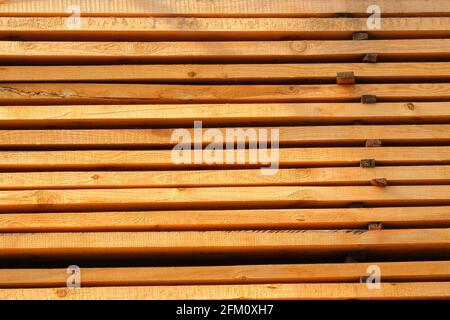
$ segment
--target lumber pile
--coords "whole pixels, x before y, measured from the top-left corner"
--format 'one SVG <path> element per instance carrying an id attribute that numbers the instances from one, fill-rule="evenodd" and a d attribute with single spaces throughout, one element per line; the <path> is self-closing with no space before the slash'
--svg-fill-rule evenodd
<path id="1" fill-rule="evenodd" d="M 0 2 L 0 299 L 450 299 L 450 2 L 446 0 L 376 0 L 381 10 L 381 28 L 370 28 L 370 0 L 221 0 L 205 1 L 183 0 L 25 0 Z M 174 161 L 174 150 L 189 150 L 183 161 Z M 229 144 L 228 132 L 241 132 Z M 173 138 L 178 131 L 192 139 Z"/>

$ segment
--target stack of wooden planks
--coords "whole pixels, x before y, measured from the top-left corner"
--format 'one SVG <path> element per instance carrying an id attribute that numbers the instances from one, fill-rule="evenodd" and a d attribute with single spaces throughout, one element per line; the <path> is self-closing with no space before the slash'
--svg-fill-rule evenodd
<path id="1" fill-rule="evenodd" d="M 450 298 L 450 2 L 446 0 L 196 0 L 4 0 L 0 4 L 0 299 L 397 299 Z M 224 143 L 207 134 L 197 135 L 193 124 L 201 122 L 203 131 L 225 136 L 228 130 L 279 132 L 277 136 L 242 135 L 221 153 L 217 151 Z M 183 148 L 196 146 L 185 163 L 174 163 L 173 148 L 180 144 L 172 135 L 179 129 L 193 137 Z M 262 144 L 276 157 L 278 169 L 267 175 L 260 168 L 268 163 L 251 157 Z M 207 162 L 202 155 L 213 144 L 221 159 L 243 157 L 243 162 Z M 381 28 L 371 28 L 368 7 L 374 4 L 381 10 Z M 79 275 L 73 289 L 69 278 Z"/>

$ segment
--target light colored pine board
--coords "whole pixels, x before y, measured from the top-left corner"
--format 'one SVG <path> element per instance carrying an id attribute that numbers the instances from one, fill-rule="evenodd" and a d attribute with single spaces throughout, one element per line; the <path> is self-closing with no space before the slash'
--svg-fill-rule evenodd
<path id="1" fill-rule="evenodd" d="M 384 188 L 373 186 L 351 186 L 343 187 L 315 186 L 311 187 L 301 186 L 255 187 L 219 187 L 197 188 L 140 188 L 118 189 L 79 189 L 57 190 L 22 190 L 0 191 L 0 212 L 67 211 L 71 210 L 84 211 L 166 209 L 261 208 L 317 207 L 346 206 L 355 202 L 360 202 L 373 206 L 406 205 L 429 205 L 450 204 L 450 186 L 446 185 L 438 186 L 391 186 Z"/>
<path id="2" fill-rule="evenodd" d="M 237 157 L 241 151 L 225 150 L 223 159 L 217 159 L 219 164 L 208 164 L 204 159 L 196 163 L 194 159 L 202 159 L 201 151 L 195 151 L 191 152 L 192 160 L 190 164 L 174 164 L 171 150 L 100 150 L 94 151 L 87 150 L 83 151 L 0 151 L 0 168 L 13 170 L 22 169 L 68 169 L 134 168 L 166 168 L 219 167 L 223 168 L 230 167 L 260 167 L 266 165 L 266 161 L 262 161 L 259 157 L 255 157 L 257 164 L 253 164 L 249 160 L 250 155 L 254 155 L 254 150 L 243 150 L 245 163 L 240 165 Z M 288 148 L 274 149 L 270 150 L 274 156 L 278 153 L 280 166 L 300 166 L 304 167 L 333 166 L 358 166 L 361 159 L 375 159 L 379 165 L 389 165 L 450 164 L 450 147 L 402 147 L 354 148 L 347 147 L 345 148 Z M 228 157 L 236 160 L 231 164 L 227 164 Z"/>
<path id="3" fill-rule="evenodd" d="M 367 140 L 376 139 L 386 143 L 405 144 L 437 144 L 450 142 L 450 125 L 409 125 L 353 126 L 313 126 L 291 127 L 264 127 L 216 128 L 223 139 L 223 143 L 229 142 L 244 143 L 269 143 L 274 142 L 274 137 L 280 145 L 301 146 L 347 145 L 362 146 Z M 106 129 L 50 130 L 0 130 L 0 147 L 13 147 L 17 148 L 26 147 L 38 148 L 43 147 L 62 147 L 66 148 L 87 147 L 108 147 L 112 148 L 127 147 L 172 147 L 181 143 L 187 145 L 196 144 L 206 146 L 212 143 L 222 143 L 217 141 L 216 134 L 212 136 L 205 136 L 207 129 L 195 132 L 194 129 L 187 129 L 191 141 L 181 140 L 177 134 L 173 138 L 176 128 L 171 129 Z M 227 138 L 232 130 L 241 130 L 246 135 Z M 272 136 L 274 132 L 278 132 L 277 136 Z M 260 133 L 262 129 L 266 134 Z"/>
<path id="4" fill-rule="evenodd" d="M 411 81 L 430 80 L 446 82 L 450 79 L 450 62 L 393 62 L 372 64 L 368 63 L 325 63 L 303 64 L 299 63 L 273 64 L 198 64 L 182 65 L 178 64 L 162 65 L 155 64 L 137 65 L 125 65 L 53 66 L 0 66 L 0 82 L 36 82 L 43 81 L 47 82 L 72 81 L 124 82 L 137 81 L 165 82 L 169 83 L 206 81 L 210 82 L 245 81 L 257 82 L 280 81 L 336 81 L 336 75 L 340 72 L 354 72 L 357 81 Z"/>
<path id="5" fill-rule="evenodd" d="M 197 170 L 149 171 L 116 171 L 28 172 L 0 172 L 0 190 L 39 189 L 68 189 L 91 188 L 130 188 L 153 187 L 207 187 L 230 186 L 286 186 L 291 185 L 304 186 L 369 185 L 372 179 L 386 178 L 389 185 L 417 185 L 450 184 L 450 166 L 397 166 L 391 167 L 361 168 L 357 167 L 325 168 L 309 168 L 281 169 L 274 175 L 262 175 L 259 169 L 227 170 Z"/>
<path id="6" fill-rule="evenodd" d="M 392 84 L 360 84 L 348 86 L 338 85 L 269 85 L 265 84 L 255 85 L 189 85 L 167 84 L 98 84 L 76 83 L 2 83 L 0 87 L 0 102 L 7 104 L 38 104 L 42 103 L 65 104 L 73 103 L 77 104 L 124 103 L 207 103 L 248 102 L 359 102 L 363 95 L 376 95 L 379 101 L 441 101 L 450 99 L 450 83 Z"/>
<path id="7" fill-rule="evenodd" d="M 28 213 L 24 214 L 2 213 L 0 217 L 0 231 L 4 233 L 13 232 L 72 232 L 105 231 L 178 231 L 225 230 L 252 230 L 287 229 L 367 229 L 369 222 L 381 222 L 385 228 L 450 227 L 450 206 L 436 206 L 434 207 L 399 207 L 363 208 L 307 209 L 275 209 L 243 210 L 210 210 L 188 211 L 156 211 L 71 213 Z"/>
<path id="8" fill-rule="evenodd" d="M 350 61 L 359 62 L 368 53 L 377 53 L 380 61 L 388 60 L 413 59 L 430 59 L 447 58 L 450 50 L 450 39 L 419 39 L 397 40 L 373 40 L 369 41 L 337 40 L 266 41 L 249 41 L 175 42 L 103 42 L 37 41 L 0 41 L 0 58 L 5 62 L 11 62 L 15 64 L 23 62 L 67 63 L 86 62 L 118 63 L 169 62 L 189 63 L 200 62 L 234 62 L 313 61 L 324 61 L 328 62 L 341 61 Z"/>
<path id="9" fill-rule="evenodd" d="M 41 258 L 91 258 L 148 257 L 181 257 L 187 254 L 190 259 L 204 255 L 227 255 L 251 254 L 268 255 L 272 258 L 278 255 L 293 254 L 297 256 L 310 253 L 325 255 L 331 253 L 340 253 L 357 250 L 379 252 L 396 250 L 396 253 L 424 250 L 431 252 L 435 251 L 444 256 L 448 256 L 450 248 L 450 229 L 406 229 L 402 230 L 363 231 L 359 230 L 315 230 L 239 231 L 171 232 L 124 232 L 52 233 L 8 233 L 0 234 L 0 258 L 22 258 L 37 255 Z"/>
<path id="10" fill-rule="evenodd" d="M 352 34 L 356 32 L 368 32 L 371 39 L 390 38 L 425 38 L 429 37 L 442 38 L 450 36 L 450 17 L 392 18 L 382 18 L 382 28 L 373 30 L 368 28 L 367 18 L 207 18 L 163 17 L 118 18 L 112 17 L 83 17 L 79 20 L 79 28 L 70 29 L 67 17 L 0 17 L 0 37 L 5 39 L 36 40 L 69 40 L 73 39 L 82 40 L 154 40 L 239 40 L 282 40 L 287 38 L 304 39 L 352 39 Z"/>
<path id="11" fill-rule="evenodd" d="M 190 267 L 151 267 L 117 268 L 81 268 L 81 287 L 125 286 L 178 285 L 237 284 L 289 283 L 359 282 L 360 278 L 370 276 L 372 272 L 366 272 L 375 265 L 381 270 L 382 282 L 409 281 L 450 281 L 450 261 L 427 261 L 425 262 L 409 262 L 322 264 L 260 265 L 212 266 Z M 0 276 L 0 288 L 12 288 L 67 287 L 67 269 L 2 269 Z"/>
<path id="12" fill-rule="evenodd" d="M 0 11 L 2 15 L 32 16 L 37 15 L 69 15 L 68 10 L 72 5 L 79 6 L 83 15 L 116 16 L 172 16 L 176 15 L 187 16 L 323 16 L 332 16 L 338 13 L 346 13 L 367 16 L 367 7 L 374 3 L 368 0 L 359 1 L 345 0 L 309 0 L 305 1 L 287 0 L 274 1 L 268 0 L 240 0 L 230 1 L 224 0 L 204 1 L 182 0 L 111 0 L 107 2 L 87 0 L 61 0 L 56 2 L 43 0 L 6 0 L 0 4 Z M 393 2 L 389 0 L 378 0 L 377 4 L 382 8 L 383 16 L 397 15 L 447 15 L 450 11 L 450 6 L 446 0 L 425 1 L 421 0 L 401 0 Z"/>
<path id="13" fill-rule="evenodd" d="M 450 122 L 450 104 L 446 102 L 418 102 L 402 103 L 392 102 L 390 103 L 379 103 L 368 106 L 360 103 L 318 103 L 300 104 L 296 103 L 282 104 L 219 104 L 149 105 L 61 105 L 57 107 L 51 106 L 0 106 L 0 125 L 5 128 L 13 129 L 30 127 L 69 126 L 74 127 L 83 126 L 149 125 L 177 125 L 192 126 L 194 121 L 201 121 L 206 125 L 242 124 L 249 123 L 316 123 L 347 123 L 357 120 L 365 123 L 418 122 Z"/>
<path id="14" fill-rule="evenodd" d="M 197 65 L 103 65 L 81 66 L 1 66 L 0 81 L 6 82 L 23 81 L 161 81 L 165 82 L 188 81 L 252 81 L 323 80 L 334 81 L 338 72 L 354 72 L 357 79 L 366 80 L 414 80 L 424 79 L 445 80 L 450 77 L 450 64 L 446 62 L 401 62 L 397 63 L 380 63 L 376 64 L 358 63 L 320 64 L 247 64 Z"/>
<path id="15" fill-rule="evenodd" d="M 100 299 L 105 300 L 122 300 L 126 299 L 135 300 L 182 300 L 229 299 L 233 300 L 278 299 L 316 300 L 375 299 L 448 299 L 450 295 L 450 282 L 425 282 L 421 283 L 383 283 L 380 290 L 369 290 L 366 283 L 358 284 L 349 283 L 343 284 L 270 284 L 246 285 L 189 286 L 119 287 L 100 287 L 75 289 L 59 288 L 19 289 L 0 289 L 0 299 L 17 300 L 90 300 Z"/>

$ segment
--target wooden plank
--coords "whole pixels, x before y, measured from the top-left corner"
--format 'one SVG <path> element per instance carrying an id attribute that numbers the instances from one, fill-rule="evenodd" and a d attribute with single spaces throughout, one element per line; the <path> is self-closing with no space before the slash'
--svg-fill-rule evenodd
<path id="1" fill-rule="evenodd" d="M 260 169 L 228 170 L 191 170 L 185 171 L 181 170 L 167 171 L 110 171 L 34 172 L 0 172 L 0 190 L 51 189 L 112 188 L 170 187 L 207 187 L 230 186 L 286 186 L 290 185 L 305 186 L 367 185 L 374 179 L 383 178 L 387 179 L 389 185 L 415 185 L 450 184 L 450 166 L 398 166 L 394 167 L 361 168 L 357 167 L 329 168 L 309 168 L 281 169 L 273 175 L 261 175 Z"/>
<path id="2" fill-rule="evenodd" d="M 342 0 L 309 0 L 305 1 L 283 0 L 274 2 L 266 0 L 241 0 L 235 1 L 217 0 L 210 2 L 187 0 L 111 0 L 107 2 L 87 0 L 62 0 L 55 2 L 49 2 L 45 0 L 24 0 L 20 1 L 6 0 L 0 4 L 0 15 L 28 16 L 41 15 L 69 15 L 68 11 L 71 6 L 79 6 L 83 16 L 97 15 L 102 16 L 175 16 L 179 15 L 186 16 L 294 16 L 298 17 L 309 16 L 333 16 L 337 13 L 346 13 L 354 15 L 367 15 L 367 8 L 374 3 L 367 0 L 360 1 Z M 425 1 L 421 0 L 401 0 L 393 2 L 388 0 L 378 0 L 376 4 L 382 8 L 383 16 L 426 15 L 447 15 L 450 11 L 450 6 L 446 0 Z"/>
<path id="3" fill-rule="evenodd" d="M 406 251 L 419 250 L 435 251 L 442 255 L 447 256 L 450 249 L 450 229 L 406 229 L 402 230 L 363 231 L 359 230 L 279 230 L 275 232 L 239 231 L 178 232 L 127 232 L 52 233 L 11 233 L 0 234 L 0 259 L 22 258 L 37 255 L 41 258 L 106 258 L 157 257 L 181 257 L 186 254 L 192 259 L 193 254 L 199 257 L 203 254 L 212 255 L 234 255 L 251 254 L 269 255 L 273 258 L 278 255 L 293 254 L 297 255 L 312 253 L 321 255 L 359 250 L 367 250 L 373 252 L 382 252 L 388 250 L 396 250 L 398 254 Z"/>
<path id="4" fill-rule="evenodd" d="M 25 40 L 122 40 L 134 41 L 177 40 L 273 40 L 296 39 L 352 39 L 352 34 L 356 32 L 368 32 L 370 39 L 391 38 L 444 38 L 450 36 L 450 17 L 402 18 L 383 18 L 382 29 L 369 29 L 366 18 L 197 18 L 175 17 L 146 17 L 134 18 L 126 17 L 119 19 L 112 17 L 79 17 L 79 28 L 68 28 L 69 23 L 67 17 L 0 17 L 0 38 L 4 39 Z"/>
<path id="5" fill-rule="evenodd" d="M 240 151 L 224 150 L 224 157 L 216 160 L 216 164 L 211 164 L 202 159 L 202 152 L 196 150 L 191 152 L 192 162 L 185 164 L 174 164 L 171 150 L 103 150 L 91 151 L 84 151 L 0 151 L 0 168 L 13 170 L 24 169 L 69 169 L 136 168 L 166 168 L 219 167 L 223 168 L 230 167 L 254 167 L 267 165 L 267 161 L 256 155 L 253 159 L 257 164 L 253 164 L 249 159 L 250 155 L 255 155 L 254 150 L 246 150 L 242 151 L 244 162 L 238 162 Z M 375 159 L 378 165 L 389 165 L 450 164 L 450 147 L 389 147 L 367 148 L 290 148 L 272 149 L 273 155 L 279 155 L 278 163 L 283 167 L 290 166 L 314 167 L 325 166 L 358 166 L 361 159 Z M 235 159 L 228 163 L 227 159 Z"/>
<path id="6" fill-rule="evenodd" d="M 227 82 L 231 81 L 248 82 L 305 81 L 335 82 L 337 73 L 353 71 L 358 81 L 418 81 L 429 80 L 446 82 L 450 80 L 450 62 L 393 62 L 372 64 L 366 63 L 336 63 L 294 64 L 290 63 L 284 64 L 224 64 L 204 65 L 200 64 L 182 65 L 178 64 L 162 65 L 100 65 L 76 66 L 1 66 L 0 82 L 59 82 L 78 81 L 121 82 L 142 81 L 164 83 L 191 82 Z"/>
<path id="7" fill-rule="evenodd" d="M 348 86 L 334 85 L 204 85 L 150 84 L 109 84 L 65 83 L 2 83 L 0 87 L 0 103 L 11 104 L 86 104 L 115 103 L 119 104 L 128 103 L 213 103 L 244 102 L 357 102 L 365 95 L 375 95 L 380 102 L 385 101 L 444 101 L 450 99 L 450 83 L 390 84 L 359 84 Z"/>
<path id="8" fill-rule="evenodd" d="M 292 186 L 264 187 L 220 187 L 198 188 L 143 188 L 121 189 L 81 189 L 59 190 L 24 190 L 0 191 L 0 212 L 64 211 L 146 210 L 157 209 L 178 209 L 273 208 L 308 207 L 343 207 L 355 202 L 361 202 L 371 206 L 408 205 L 445 205 L 450 204 L 450 186 L 446 185 L 440 186 L 390 186 L 386 188 L 371 186 L 323 187 L 325 186 L 300 187 Z"/>
<path id="9" fill-rule="evenodd" d="M 426 262 L 404 262 L 370 263 L 320 264 L 263 265 L 210 266 L 192 267 L 152 267 L 118 268 L 81 268 L 81 287 L 121 286 L 181 285 L 241 284 L 286 283 L 320 283 L 343 282 L 359 282 L 361 277 L 366 277 L 370 275 L 367 271 L 372 265 L 380 268 L 383 282 L 410 281 L 450 281 L 450 261 L 428 261 Z M 67 287 L 67 269 L 2 269 L 0 276 L 0 288 Z"/>
<path id="10" fill-rule="evenodd" d="M 319 124 L 324 123 L 350 123 L 357 120 L 366 123 L 450 122 L 450 113 L 449 104 L 445 102 L 426 102 L 394 103 L 379 103 L 369 106 L 359 103 L 322 103 L 300 104 L 296 103 L 282 104 L 230 104 L 158 105 L 61 105 L 56 108 L 52 106 L 0 106 L 0 124 L 2 128 L 14 129 L 30 127 L 42 128 L 59 126 L 76 127 L 143 125 L 161 126 L 174 125 L 192 126 L 194 121 L 201 121 L 206 125 L 214 125 L 262 123 L 300 124 L 311 123 Z"/>
<path id="11" fill-rule="evenodd" d="M 206 129 L 198 131 L 191 129 L 186 130 L 190 137 L 189 141 L 179 139 L 178 135 L 173 136 L 175 129 L 107 129 L 59 130 L 0 130 L 0 147 L 6 148 L 11 147 L 17 148 L 24 147 L 40 148 L 45 147 L 62 147 L 67 148 L 88 147 L 107 147 L 111 148 L 132 147 L 172 147 L 181 143 L 187 145 L 196 144 L 206 146 L 212 143 L 220 144 L 229 142 L 244 143 L 270 143 L 276 141 L 282 146 L 335 146 L 340 145 L 361 146 L 368 140 L 378 139 L 387 144 L 439 144 L 450 142 L 450 125 L 424 125 L 358 126 L 314 126 L 292 127 L 264 127 L 218 128 L 216 134 L 210 136 L 206 135 Z M 242 134 L 232 130 L 241 130 Z M 265 135 L 259 132 L 264 129 Z M 217 137 L 223 137 L 219 141 Z M 276 136 L 272 134 L 278 132 Z"/>
<path id="12" fill-rule="evenodd" d="M 380 290 L 370 290 L 366 283 L 358 284 L 270 284 L 246 285 L 189 286 L 119 287 L 103 287 L 72 289 L 62 288 L 18 289 L 0 289 L 0 299 L 13 300 L 91 300 L 97 299 L 120 300 L 128 299 L 133 300 L 157 299 L 162 300 L 198 300 L 215 299 L 220 300 L 227 299 L 238 300 L 248 299 L 252 300 L 259 299 L 287 299 L 310 300 L 355 299 L 445 299 L 450 296 L 450 282 L 425 282 L 421 283 L 383 283 Z"/>
<path id="13" fill-rule="evenodd" d="M 28 213 L 24 214 L 4 213 L 0 214 L 0 232 L 72 232 L 105 231 L 186 231 L 219 230 L 230 230 L 307 229 L 367 229 L 369 223 L 376 221 L 383 223 L 384 228 L 401 228 L 450 227 L 450 206 L 435 206 L 433 207 L 399 207 L 365 208 L 304 209 L 271 209 L 249 210 L 210 210 L 188 211 L 140 211 L 132 212 L 52 213 Z"/>
<path id="14" fill-rule="evenodd" d="M 48 64 L 61 63 L 99 62 L 106 63 L 117 62 L 121 63 L 166 62 L 192 63 L 197 62 L 243 62 L 247 61 L 256 62 L 291 61 L 324 61 L 328 62 L 341 61 L 349 61 L 360 62 L 367 53 L 377 53 L 380 61 L 405 60 L 448 59 L 448 53 L 450 49 L 450 39 L 423 39 L 401 40 L 392 40 L 350 41 L 342 40 L 265 41 L 241 41 L 229 42 L 225 41 L 201 42 L 105 42 L 35 41 L 0 41 L 0 57 L 4 63 L 28 63 L 43 62 Z"/>

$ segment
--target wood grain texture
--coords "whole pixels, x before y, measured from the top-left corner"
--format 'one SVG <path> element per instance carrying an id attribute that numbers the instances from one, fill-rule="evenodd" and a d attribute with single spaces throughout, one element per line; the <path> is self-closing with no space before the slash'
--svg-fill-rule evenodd
<path id="1" fill-rule="evenodd" d="M 422 101 L 444 101 L 450 99 L 450 83 L 392 84 L 359 84 L 350 86 L 336 85 L 218 85 L 132 84 L 41 83 L 20 84 L 16 83 L 2 83 L 0 87 L 0 102 L 7 104 L 85 104 L 93 104 L 112 103 L 121 104 L 132 103 L 136 104 L 149 103 L 188 103 L 269 102 L 359 102 L 363 95 L 375 95 L 379 101 L 403 101 L 407 102 Z"/>
<path id="2" fill-rule="evenodd" d="M 319 103 L 301 104 L 297 103 L 281 104 L 197 104 L 159 105 L 61 105 L 57 107 L 41 105 L 37 106 L 0 106 L 0 125 L 5 128 L 14 129 L 31 127 L 44 128 L 61 126 L 82 127 L 146 125 L 148 126 L 175 125 L 192 126 L 194 121 L 202 121 L 205 125 L 244 124 L 263 124 L 272 123 L 293 124 L 350 123 L 354 121 L 361 121 L 367 123 L 450 122 L 449 104 L 445 102 L 423 102 L 395 103 L 379 103 L 369 106 L 359 103 Z"/>
<path id="3" fill-rule="evenodd" d="M 202 158 L 201 150 L 191 152 L 192 160 L 189 164 L 174 164 L 171 150 L 85 150 L 83 151 L 0 151 L 0 168 L 12 170 L 25 169 L 72 169 L 76 168 L 91 169 L 130 168 L 169 168 L 218 167 L 224 168 L 229 167 L 260 167 L 268 164 L 266 160 L 254 156 L 255 164 L 250 161 L 250 156 L 255 154 L 248 150 L 242 151 L 244 162 L 237 161 L 241 151 L 224 151 L 224 157 L 216 160 L 219 164 L 209 163 Z M 358 166 L 361 159 L 375 159 L 378 165 L 389 165 L 450 164 L 450 147 L 400 147 L 352 148 L 290 148 L 272 149 L 273 155 L 278 153 L 280 166 L 322 167 L 329 166 Z M 231 162 L 227 162 L 227 159 L 235 159 Z"/>
<path id="4" fill-rule="evenodd" d="M 215 135 L 208 135 L 206 127 L 202 132 L 186 128 L 186 132 L 191 138 L 187 140 L 176 134 L 175 128 L 165 129 L 112 129 L 32 130 L 0 130 L 0 147 L 6 148 L 11 147 L 17 148 L 24 147 L 40 148 L 45 147 L 62 147 L 66 148 L 89 147 L 107 147 L 111 148 L 130 147 L 173 147 L 180 144 L 189 145 L 193 144 L 206 146 L 212 144 L 241 143 L 266 144 L 278 141 L 280 146 L 335 146 L 339 145 L 358 146 L 363 146 L 366 140 L 378 139 L 387 144 L 441 144 L 450 142 L 450 125 L 410 125 L 354 126 L 314 126 L 292 127 L 252 127 L 230 128 L 215 128 Z"/>
<path id="5" fill-rule="evenodd" d="M 382 28 L 378 30 L 369 29 L 367 25 L 367 18 L 202 18 L 170 17 L 145 17 L 135 18 L 125 17 L 121 18 L 113 17 L 85 17 L 81 16 L 79 22 L 79 28 L 68 28 L 68 22 L 67 17 L 0 17 L 0 38 L 6 39 L 35 40 L 120 40 L 215 40 L 274 40 L 297 39 L 352 39 L 353 32 L 368 32 L 371 39 L 390 38 L 444 38 L 450 36 L 450 17 L 392 18 L 383 18 Z"/>
<path id="6" fill-rule="evenodd" d="M 395 166 L 370 168 L 348 167 L 279 169 L 274 175 L 262 175 L 260 169 L 218 170 L 184 170 L 162 171 L 100 171 L 16 172 L 0 172 L 0 190 L 39 189 L 117 188 L 164 187 L 208 187 L 231 186 L 286 186 L 290 185 L 305 186 L 369 185 L 372 179 L 386 178 L 389 185 L 417 185 L 450 184 L 450 166 Z"/>
<path id="7" fill-rule="evenodd" d="M 303 61 L 327 62 L 344 61 L 360 62 L 367 53 L 377 53 L 380 61 L 387 60 L 402 60 L 446 59 L 450 50 L 450 39 L 425 39 L 399 40 L 390 40 L 353 41 L 339 40 L 267 41 L 239 41 L 231 42 L 225 41 L 197 42 L 104 42 L 38 41 L 0 41 L 0 58 L 5 62 L 13 62 L 17 64 L 24 62 L 66 63 L 87 62 L 117 63 L 150 62 L 190 63 L 197 62 L 244 62 Z"/>
<path id="8" fill-rule="evenodd" d="M 35 15 L 70 15 L 67 11 L 71 5 L 79 6 L 83 15 L 116 16 L 131 16 L 135 15 L 152 16 L 171 16 L 175 15 L 190 16 L 326 16 L 333 16 L 337 13 L 346 13 L 367 16 L 367 7 L 374 3 L 367 0 L 358 1 L 344 0 L 307 0 L 303 1 L 287 0 L 282 0 L 274 2 L 269 0 L 245 0 L 231 1 L 221 0 L 207 1 L 179 0 L 111 0 L 106 2 L 87 0 L 62 0 L 55 2 L 50 2 L 43 0 L 5 0 L 0 5 L 0 11 L 2 15 L 16 15 L 20 16 Z M 393 2 L 389 0 L 378 0 L 376 4 L 383 8 L 383 15 L 447 15 L 450 11 L 450 6 L 446 0 L 423 1 L 419 0 L 401 0 Z"/>
<path id="9" fill-rule="evenodd" d="M 269 256 L 273 259 L 288 254 L 302 255 L 315 253 L 322 256 L 331 253 L 343 253 L 351 251 L 389 251 L 396 250 L 396 253 L 426 250 L 438 252 L 442 256 L 448 257 L 450 249 L 450 229 L 414 229 L 373 231 L 361 230 L 290 230 L 271 232 L 244 231 L 168 232 L 124 232 L 52 233 L 8 233 L 0 234 L 0 258 L 4 259 L 23 258 L 31 255 L 43 258 L 106 258 L 135 257 L 146 258 L 155 257 L 180 257 L 187 256 L 191 258 L 212 255 L 233 255 L 252 254 Z"/>
<path id="10" fill-rule="evenodd" d="M 371 274 L 366 271 L 370 267 L 375 265 L 380 268 L 383 282 L 408 281 L 450 281 L 450 261 L 428 261 L 426 262 L 398 262 L 376 263 L 314 264 L 268 265 L 203 266 L 199 267 L 152 267 L 118 268 L 81 268 L 81 287 L 123 286 L 178 285 L 235 284 L 288 283 L 310 283 L 359 282 L 360 278 Z M 67 287 L 67 269 L 2 269 L 0 276 L 0 288 Z"/>
<path id="11" fill-rule="evenodd" d="M 1 213 L 0 218 L 0 231 L 4 233 L 23 232 L 65 232 L 122 231 L 191 231 L 214 230 L 265 230 L 272 229 L 276 230 L 309 229 L 367 229 L 369 223 L 376 221 L 383 223 L 384 228 L 397 228 L 450 227 L 450 206 L 436 206 L 434 207 L 399 207 L 365 208 L 304 209 L 217 210 L 179 211 L 156 211 L 71 213 L 72 212 L 58 213 Z"/>
<path id="12" fill-rule="evenodd" d="M 429 205 L 450 204 L 449 194 L 450 186 L 446 185 L 438 186 L 391 186 L 384 188 L 372 186 L 320 187 L 292 186 L 264 187 L 227 187 L 191 188 L 143 188 L 121 189 L 82 189 L 60 190 L 24 190 L 0 191 L 0 212 L 20 212 L 73 210 L 84 211 L 174 209 L 243 208 L 271 208 L 347 206 L 352 203 L 361 202 L 371 206 L 408 205 Z"/>
<path id="13" fill-rule="evenodd" d="M 450 4 L 449 0 L 261 0 L 0 0 L 0 267 L 0 299 L 306 299 L 448 299 L 450 295 L 450 173 Z M 67 289 L 67 265 L 81 264 L 81 289 Z M 373 291 L 364 283 L 373 265 L 381 269 L 381 288 Z M 381 10 L 381 28 L 370 28 L 370 16 L 378 5 Z M 180 143 L 201 148 L 185 156 L 171 149 Z M 194 121 L 202 121 L 203 128 L 213 128 L 220 137 L 194 132 Z M 234 128 L 233 147 L 230 142 L 230 128 Z M 180 134 L 190 134 L 192 140 L 183 139 Z M 216 148 L 225 144 L 224 153 Z"/>
<path id="14" fill-rule="evenodd" d="M 424 282 L 422 283 L 383 283 L 381 290 L 369 290 L 366 284 L 276 284 L 242 285 L 192 286 L 185 286 L 121 287 L 106 287 L 71 289 L 64 288 L 32 289 L 0 289 L 0 299 L 17 300 L 25 299 L 36 300 L 121 300 L 125 299 L 140 300 L 150 299 L 165 300 L 181 300 L 230 299 L 234 300 L 279 299 L 313 300 L 350 299 L 446 299 L 450 294 L 450 282 Z"/>
<path id="15" fill-rule="evenodd" d="M 299 63 L 271 64 L 216 64 L 210 65 L 194 64 L 186 65 L 180 64 L 160 65 L 156 64 L 136 65 L 122 65 L 56 66 L 0 66 L 0 82 L 7 82 L 50 82 L 85 81 L 118 82 L 144 81 L 164 83 L 191 82 L 201 82 L 206 81 L 215 83 L 235 81 L 242 82 L 311 81 L 322 81 L 335 82 L 337 73 L 342 72 L 354 72 L 357 81 L 413 81 L 430 80 L 446 82 L 450 79 L 450 62 L 393 62 L 372 64 L 364 63 L 325 63 L 303 64 Z"/>

